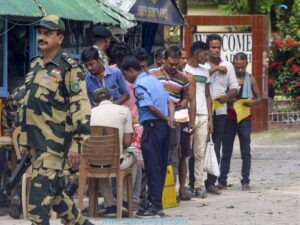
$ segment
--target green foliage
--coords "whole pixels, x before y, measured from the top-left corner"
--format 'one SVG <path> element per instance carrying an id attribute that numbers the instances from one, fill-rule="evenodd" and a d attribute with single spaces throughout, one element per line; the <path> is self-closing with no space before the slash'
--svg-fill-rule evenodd
<path id="1" fill-rule="evenodd" d="M 180 27 L 178 26 L 170 26 L 167 31 L 168 33 L 168 38 L 165 39 L 165 45 L 168 46 L 176 44 L 174 45 L 180 45 Z"/>
<path id="2" fill-rule="evenodd" d="M 269 70 L 269 75 L 272 80 L 273 78 L 273 83 L 278 93 L 292 99 L 296 99 L 300 100 L 300 95 L 299 91 L 300 87 L 300 38 L 299 21 L 300 17 L 298 13 L 300 2 L 300 0 L 296 0 L 294 6 L 292 16 L 289 17 L 289 22 L 287 23 L 280 21 L 278 22 L 277 27 L 278 32 L 272 32 L 272 39 L 269 57 L 270 61 Z"/>
<path id="3" fill-rule="evenodd" d="M 223 12 L 230 15 L 233 14 L 249 14 L 249 2 L 254 0 L 230 0 L 225 4 L 221 5 L 220 8 Z M 271 7 L 274 3 L 276 5 L 281 3 L 283 1 L 279 0 L 256 0 L 255 9 L 256 13 L 259 14 L 266 14 L 270 12 L 271 8 Z"/>

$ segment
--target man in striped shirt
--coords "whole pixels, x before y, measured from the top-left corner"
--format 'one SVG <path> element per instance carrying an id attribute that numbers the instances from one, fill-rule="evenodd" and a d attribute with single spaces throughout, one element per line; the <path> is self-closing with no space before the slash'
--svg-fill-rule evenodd
<path id="1" fill-rule="evenodd" d="M 178 68 L 182 54 L 180 46 L 170 46 L 164 53 L 164 64 L 159 68 L 153 69 L 149 71 L 152 75 L 156 76 L 158 80 L 162 83 L 166 91 L 169 95 L 172 101 L 174 102 L 176 111 L 187 108 L 188 101 L 189 95 L 189 81 L 187 76 L 179 71 Z M 169 159 L 169 163 L 172 165 L 175 183 L 178 172 L 179 159 L 178 154 L 178 150 L 180 139 L 180 125 L 181 124 L 177 123 L 175 128 L 171 129 L 170 136 Z"/>

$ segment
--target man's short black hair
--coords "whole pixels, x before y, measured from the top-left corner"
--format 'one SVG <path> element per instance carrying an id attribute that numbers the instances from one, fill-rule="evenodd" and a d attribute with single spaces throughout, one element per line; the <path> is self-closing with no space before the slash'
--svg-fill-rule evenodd
<path id="1" fill-rule="evenodd" d="M 144 61 L 144 60 L 148 61 L 148 55 L 147 51 L 144 48 L 138 47 L 134 49 L 133 50 L 133 56 L 135 56 L 138 60 L 139 61 Z"/>
<path id="2" fill-rule="evenodd" d="M 165 58 L 171 57 L 169 58 L 175 58 L 180 59 L 182 56 L 182 52 L 180 47 L 176 45 L 172 45 L 174 46 L 171 46 L 167 49 L 166 50 L 164 53 Z"/>
<path id="3" fill-rule="evenodd" d="M 190 48 L 190 55 L 192 56 L 196 54 L 197 52 L 202 50 L 203 51 L 207 51 L 208 49 L 208 44 L 204 42 L 200 41 L 195 41 L 197 42 L 194 42 Z"/>
<path id="4" fill-rule="evenodd" d="M 221 42 L 222 44 L 222 37 L 218 34 L 209 34 L 206 39 L 206 43 L 207 43 L 209 47 L 209 43 L 212 41 L 217 40 Z"/>
<path id="5" fill-rule="evenodd" d="M 245 60 L 246 62 L 247 63 L 248 63 L 248 59 L 247 55 L 243 52 L 239 52 L 235 54 L 233 58 L 233 59 L 232 63 L 233 62 L 236 60 Z"/>
<path id="6" fill-rule="evenodd" d="M 123 42 L 119 42 L 114 44 L 109 48 L 108 54 L 111 60 L 112 65 L 113 64 L 115 63 L 120 67 L 125 57 L 132 55 L 132 51 L 130 47 L 127 43 Z"/>
<path id="7" fill-rule="evenodd" d="M 81 58 L 82 62 L 86 62 L 92 60 L 98 60 L 99 58 L 99 54 L 97 49 L 93 47 L 89 47 L 89 48 L 84 49 L 82 53 L 81 54 Z"/>
<path id="8" fill-rule="evenodd" d="M 95 103 L 99 103 L 105 100 L 109 100 L 111 99 L 111 95 L 108 89 L 106 88 L 99 88 L 95 90 L 92 95 L 93 95 L 93 99 Z"/>
<path id="9" fill-rule="evenodd" d="M 155 59 L 159 58 L 163 58 L 164 54 L 164 51 L 167 49 L 163 47 L 164 48 L 160 48 L 155 51 L 155 56 L 154 54 Z"/>
<path id="10" fill-rule="evenodd" d="M 133 56 L 129 56 L 124 59 L 122 64 L 121 67 L 122 70 L 128 71 L 130 68 L 135 70 L 136 71 L 142 71 L 141 67 L 137 58 Z"/>

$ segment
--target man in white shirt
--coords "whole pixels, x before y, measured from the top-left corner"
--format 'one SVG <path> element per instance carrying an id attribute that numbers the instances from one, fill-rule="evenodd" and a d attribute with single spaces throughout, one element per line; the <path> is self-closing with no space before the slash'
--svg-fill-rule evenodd
<path id="1" fill-rule="evenodd" d="M 119 130 L 120 156 L 121 156 L 120 163 L 120 170 L 126 169 L 132 166 L 137 161 L 132 153 L 128 153 L 126 150 L 131 144 L 131 140 L 133 131 L 131 114 L 127 107 L 115 104 L 112 103 L 112 99 L 108 89 L 102 88 L 98 88 L 93 94 L 93 98 L 97 105 L 97 106 L 92 109 L 90 125 L 93 126 L 105 126 L 109 127 L 118 128 Z M 104 203 L 106 210 L 104 214 L 108 216 L 112 215 L 116 213 L 116 208 L 111 186 L 109 179 L 100 179 L 100 190 L 104 197 Z"/>
<path id="2" fill-rule="evenodd" d="M 213 124 L 214 130 L 212 136 L 215 148 L 216 155 L 219 163 L 220 159 L 220 151 L 223 133 L 226 119 L 227 109 L 226 103 L 230 98 L 234 98 L 238 93 L 239 88 L 234 68 L 232 64 L 228 62 L 223 60 L 220 56 L 221 52 L 222 40 L 221 36 L 217 34 L 211 34 L 207 36 L 206 42 L 208 45 L 208 51 L 209 57 L 206 66 L 209 71 L 211 84 L 210 88 L 213 104 Z M 206 188 L 207 192 L 214 194 L 221 194 L 220 190 L 214 185 L 218 177 L 208 174 L 205 183 Z"/>
<path id="3" fill-rule="evenodd" d="M 207 61 L 208 55 L 207 51 L 208 47 L 206 43 L 199 41 L 193 43 L 190 49 L 190 63 L 185 66 L 185 71 L 193 75 L 196 82 L 196 115 L 194 129 L 193 141 L 194 163 L 195 185 L 194 184 L 195 192 L 195 196 L 203 198 L 207 197 L 207 195 L 204 186 L 204 160 L 206 141 L 208 132 L 212 132 L 212 108 L 210 92 L 209 87 L 210 80 L 209 71 L 203 66 Z"/>

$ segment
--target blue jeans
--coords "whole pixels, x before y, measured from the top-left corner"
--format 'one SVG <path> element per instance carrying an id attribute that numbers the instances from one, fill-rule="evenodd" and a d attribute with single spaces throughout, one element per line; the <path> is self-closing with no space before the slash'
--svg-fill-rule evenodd
<path id="1" fill-rule="evenodd" d="M 225 131 L 223 135 L 222 144 L 222 154 L 220 171 L 221 173 L 218 182 L 224 185 L 227 185 L 227 177 L 230 170 L 230 163 L 233 150 L 233 146 L 236 134 L 238 134 L 239 139 L 240 143 L 240 147 L 242 162 L 242 167 L 241 171 L 242 177 L 241 184 L 249 184 L 250 180 L 249 178 L 251 166 L 251 150 L 250 146 L 251 138 L 250 139 L 251 134 L 251 130 L 252 124 L 251 120 L 244 120 L 239 123 L 236 122 L 236 120 L 226 120 L 225 127 Z"/>

